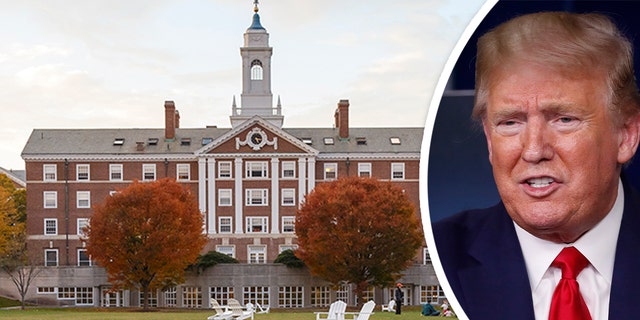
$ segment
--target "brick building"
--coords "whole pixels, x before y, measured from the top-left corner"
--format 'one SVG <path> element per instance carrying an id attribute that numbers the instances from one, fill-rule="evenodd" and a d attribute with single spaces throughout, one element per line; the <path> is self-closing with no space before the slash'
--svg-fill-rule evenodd
<path id="1" fill-rule="evenodd" d="M 103 270 L 93 266 L 80 239 L 82 227 L 89 223 L 93 207 L 112 193 L 136 180 L 147 181 L 170 177 L 189 187 L 197 197 L 200 209 L 204 216 L 204 229 L 209 239 L 205 251 L 215 250 L 235 257 L 242 265 L 228 269 L 232 276 L 223 278 L 217 273 L 188 277 L 187 283 L 171 292 L 154 292 L 156 304 L 165 306 L 208 307 L 207 294 L 224 302 L 230 296 L 241 296 L 241 302 L 258 302 L 275 307 L 325 306 L 336 298 L 349 299 L 348 295 L 309 275 L 287 275 L 288 270 L 273 280 L 279 266 L 270 264 L 282 250 L 296 247 L 294 216 L 301 199 L 316 185 L 342 177 L 355 175 L 392 181 L 402 187 L 414 202 L 419 214 L 419 161 L 423 128 L 350 128 L 349 123 L 349 100 L 339 100 L 333 114 L 327 114 L 328 123 L 334 122 L 325 128 L 283 128 L 282 108 L 279 97 L 274 108 L 271 90 L 271 49 L 267 30 L 261 25 L 256 3 L 252 23 L 244 34 L 244 45 L 241 49 L 243 86 L 239 106 L 234 97 L 230 117 L 231 127 L 180 128 L 180 115 L 173 100 L 158 107 L 158 115 L 164 114 L 166 127 L 157 129 L 34 129 L 21 154 L 25 162 L 27 187 L 28 237 L 30 253 L 45 271 L 36 283 L 32 301 L 64 300 L 75 305 L 137 305 L 136 292 L 109 293 Z M 422 303 L 442 296 L 425 247 L 415 257 L 415 266 L 405 273 L 408 304 Z M 391 291 L 375 289 L 370 294 L 380 305 L 389 299 Z M 298 298 L 281 301 L 284 294 Z M 239 278 L 231 284 L 229 277 Z"/>

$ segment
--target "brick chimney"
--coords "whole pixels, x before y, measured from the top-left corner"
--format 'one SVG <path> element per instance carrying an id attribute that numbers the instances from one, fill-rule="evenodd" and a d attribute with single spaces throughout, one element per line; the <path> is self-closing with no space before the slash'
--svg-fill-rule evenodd
<path id="1" fill-rule="evenodd" d="M 175 139 L 176 119 L 176 112 L 175 105 L 173 101 L 165 101 L 165 140 L 171 140 Z"/>
<path id="2" fill-rule="evenodd" d="M 344 99 L 339 101 L 338 106 L 334 115 L 335 121 L 335 125 L 339 132 L 339 137 L 345 139 L 349 137 L 349 100 Z"/>
<path id="3" fill-rule="evenodd" d="M 176 110 L 175 113 L 175 118 L 174 122 L 175 126 L 176 129 L 180 128 L 180 115 L 178 110 Z"/>

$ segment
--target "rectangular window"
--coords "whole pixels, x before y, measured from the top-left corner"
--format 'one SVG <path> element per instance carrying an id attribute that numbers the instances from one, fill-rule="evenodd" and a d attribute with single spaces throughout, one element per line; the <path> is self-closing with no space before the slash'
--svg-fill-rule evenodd
<path id="1" fill-rule="evenodd" d="M 60 300 L 72 300 L 76 298 L 76 295 L 75 288 L 71 287 L 59 287 L 58 290 L 58 295 L 57 299 Z"/>
<path id="2" fill-rule="evenodd" d="M 231 245 L 220 245 L 216 246 L 216 251 L 218 252 L 229 256 L 235 258 L 235 247 Z"/>
<path id="3" fill-rule="evenodd" d="M 267 178 L 268 176 L 268 162 L 264 161 L 250 161 L 246 162 L 246 177 L 249 178 Z"/>
<path id="4" fill-rule="evenodd" d="M 90 208 L 90 191 L 77 191 L 77 208 Z"/>
<path id="5" fill-rule="evenodd" d="M 337 163 L 325 163 L 324 166 L 324 180 L 333 180 L 337 179 Z"/>
<path id="6" fill-rule="evenodd" d="M 251 264 L 262 264 L 266 263 L 266 246 L 248 246 L 248 263 Z"/>
<path id="7" fill-rule="evenodd" d="M 391 166 L 391 179 L 394 180 L 403 180 L 405 177 L 405 167 L 404 163 L 392 163 Z"/>
<path id="8" fill-rule="evenodd" d="M 232 298 L 234 298 L 234 292 L 233 287 L 210 287 L 209 290 L 210 294 L 210 298 L 213 299 L 217 300 L 220 305 L 228 305 L 228 300 Z"/>
<path id="9" fill-rule="evenodd" d="M 76 290 L 76 305 L 93 305 L 93 288 L 91 287 L 77 287 Z"/>
<path id="10" fill-rule="evenodd" d="M 44 219 L 44 235 L 50 235 L 50 236 L 59 234 L 58 233 L 57 224 L 57 219 L 53 218 L 55 219 Z"/>
<path id="11" fill-rule="evenodd" d="M 56 294 L 57 292 L 57 287 L 38 287 L 37 289 L 37 293 L 40 294 Z"/>
<path id="12" fill-rule="evenodd" d="M 304 295 L 304 291 L 302 286 L 295 286 L 291 287 L 279 287 L 278 300 L 278 308 L 300 308 L 304 307 L 303 299 Z"/>
<path id="13" fill-rule="evenodd" d="M 420 286 L 420 303 L 437 303 L 442 300 L 446 299 L 444 292 L 439 285 L 430 285 L 426 286 L 422 285 L 424 286 Z"/>
<path id="14" fill-rule="evenodd" d="M 76 175 L 77 181 L 89 181 L 90 179 L 90 165 L 88 164 L 80 164 L 76 165 Z"/>
<path id="15" fill-rule="evenodd" d="M 232 178 L 232 162 L 230 161 L 220 161 L 222 162 L 218 162 L 218 178 L 224 179 L 225 178 Z"/>
<path id="16" fill-rule="evenodd" d="M 177 164 L 176 171 L 177 169 L 177 180 L 182 181 L 186 181 L 190 180 L 190 165 L 188 164 Z"/>
<path id="17" fill-rule="evenodd" d="M 44 164 L 43 167 L 43 181 L 56 181 L 57 179 L 57 168 L 55 164 Z"/>
<path id="18" fill-rule="evenodd" d="M 164 291 L 164 298 L 165 296 L 164 302 L 164 306 L 167 307 L 176 307 L 177 305 L 177 287 L 170 287 Z"/>
<path id="19" fill-rule="evenodd" d="M 423 251 L 423 264 L 428 264 L 432 263 L 432 261 L 430 255 L 429 250 L 428 248 L 424 248 Z"/>
<path id="20" fill-rule="evenodd" d="M 311 287 L 311 298 L 310 302 L 311 306 L 316 307 L 325 307 L 330 305 L 330 288 L 327 286 L 319 286 L 315 287 Z"/>
<path id="21" fill-rule="evenodd" d="M 284 216 L 286 217 L 282 217 L 282 232 L 285 233 L 294 233 L 295 231 L 295 217 L 291 216 Z"/>
<path id="22" fill-rule="evenodd" d="M 351 291 L 348 285 L 339 285 L 336 289 L 336 300 L 341 300 L 348 304 L 349 304 L 349 294 Z"/>
<path id="23" fill-rule="evenodd" d="M 143 181 L 152 181 L 156 180 L 156 165 L 154 164 L 143 164 Z"/>
<path id="24" fill-rule="evenodd" d="M 123 165 L 121 164 L 111 164 L 109 165 L 110 173 L 110 181 L 122 181 L 123 179 Z"/>
<path id="25" fill-rule="evenodd" d="M 231 233 L 232 231 L 232 218 L 230 217 L 219 217 L 219 233 Z"/>
<path id="26" fill-rule="evenodd" d="M 265 286 L 257 286 L 253 287 L 243 287 L 243 299 L 242 304 L 245 304 L 249 302 L 256 304 L 257 303 L 264 307 L 269 306 L 269 295 L 270 297 L 269 287 Z"/>
<path id="27" fill-rule="evenodd" d="M 371 177 L 371 163 L 358 163 L 358 176 L 361 177 Z"/>
<path id="28" fill-rule="evenodd" d="M 43 194 L 43 202 L 44 208 L 57 208 L 57 192 L 55 191 L 44 191 Z"/>
<path id="29" fill-rule="evenodd" d="M 218 205 L 221 206 L 232 206 L 232 189 L 218 189 Z"/>
<path id="30" fill-rule="evenodd" d="M 91 266 L 91 261 L 86 249 L 78 249 L 78 266 Z"/>
<path id="31" fill-rule="evenodd" d="M 155 290 L 149 290 L 147 293 L 147 302 L 149 307 L 153 307 L 154 308 L 158 307 L 158 292 Z M 139 292 L 139 298 L 140 304 L 143 304 L 144 294 L 143 292 Z"/>
<path id="32" fill-rule="evenodd" d="M 282 178 L 295 178 L 295 170 L 296 162 L 294 161 L 283 161 L 282 164 Z"/>
<path id="33" fill-rule="evenodd" d="M 47 266 L 58 266 L 58 249 L 45 249 L 45 258 L 44 265 Z"/>
<path id="34" fill-rule="evenodd" d="M 268 189 L 246 189 L 246 199 L 245 204 L 248 206 L 267 206 L 268 204 Z"/>
<path id="35" fill-rule="evenodd" d="M 200 287 L 195 287 L 187 286 L 182 288 L 183 302 L 183 307 L 190 308 L 198 308 L 202 306 L 202 293 Z"/>
<path id="36" fill-rule="evenodd" d="M 247 233 L 267 233 L 268 227 L 268 217 L 246 217 Z"/>
<path id="37" fill-rule="evenodd" d="M 282 206 L 295 206 L 295 189 L 283 189 L 281 190 L 282 194 Z"/>
<path id="38" fill-rule="evenodd" d="M 78 218 L 77 221 L 77 235 L 78 235 L 84 238 L 85 234 L 84 228 L 88 226 L 89 224 L 89 218 Z"/>

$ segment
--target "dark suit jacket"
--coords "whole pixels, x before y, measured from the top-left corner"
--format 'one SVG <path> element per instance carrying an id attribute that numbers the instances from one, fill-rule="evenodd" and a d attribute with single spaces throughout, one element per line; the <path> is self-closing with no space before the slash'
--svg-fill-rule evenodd
<path id="1" fill-rule="evenodd" d="M 463 310 L 471 320 L 486 319 L 534 319 L 531 292 L 523 256 L 512 221 L 505 209 L 503 203 L 487 209 L 466 211 L 436 223 L 432 226 L 439 257 L 450 285 Z M 624 182 L 625 203 L 621 227 L 617 245 L 609 310 L 611 319 L 628 319 L 637 318 L 640 313 L 640 196 Z"/>

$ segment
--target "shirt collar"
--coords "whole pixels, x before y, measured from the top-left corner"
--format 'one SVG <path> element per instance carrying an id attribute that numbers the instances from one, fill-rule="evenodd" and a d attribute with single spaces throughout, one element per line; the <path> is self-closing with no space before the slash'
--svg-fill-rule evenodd
<path id="1" fill-rule="evenodd" d="M 624 203 L 624 194 L 622 182 L 619 180 L 617 197 L 613 207 L 609 213 L 595 226 L 572 244 L 560 244 L 538 238 L 529 233 L 520 227 L 514 222 L 514 224 L 523 254 L 532 291 L 537 287 L 546 271 L 559 252 L 566 246 L 575 246 L 590 262 L 595 269 L 610 283 L 612 280 L 616 246 L 623 213 Z"/>

